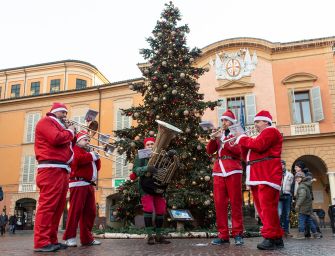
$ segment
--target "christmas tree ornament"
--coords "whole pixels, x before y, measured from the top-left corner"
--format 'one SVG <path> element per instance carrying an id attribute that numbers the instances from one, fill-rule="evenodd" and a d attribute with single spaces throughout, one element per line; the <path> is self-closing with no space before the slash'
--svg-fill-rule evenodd
<path id="1" fill-rule="evenodd" d="M 168 86 L 169 85 L 165 84 L 164 83 L 163 88 L 168 88 Z"/>
<path id="2" fill-rule="evenodd" d="M 191 58 L 189 59 L 191 63 L 192 62 L 194 61 L 194 58 Z"/>
<path id="3" fill-rule="evenodd" d="M 189 111 L 188 110 L 184 110 L 183 114 L 185 115 L 183 116 L 188 116 L 189 115 Z"/>
<path id="4" fill-rule="evenodd" d="M 134 148 L 136 147 L 136 144 L 133 142 L 132 143 L 131 141 L 130 146 Z"/>
<path id="5" fill-rule="evenodd" d="M 200 84 L 196 84 L 195 87 L 197 89 L 201 88 L 200 87 Z"/>
<path id="6" fill-rule="evenodd" d="M 211 201 L 209 200 L 205 200 L 204 205 L 208 206 L 209 205 L 211 204 Z"/>
<path id="7" fill-rule="evenodd" d="M 160 119 L 160 116 L 158 115 L 156 115 L 156 119 Z"/>
<path id="8" fill-rule="evenodd" d="M 185 130 L 186 133 L 190 133 L 191 131 L 191 130 L 188 126 Z"/>
<path id="9" fill-rule="evenodd" d="M 154 136 L 155 132 L 153 131 L 149 131 L 149 135 L 152 136 Z"/>
<path id="10" fill-rule="evenodd" d="M 149 70 L 148 69 L 144 69 L 144 74 L 148 74 L 149 72 Z"/>
<path id="11" fill-rule="evenodd" d="M 165 61 L 163 61 L 162 64 L 162 66 L 166 67 L 167 66 L 167 62 Z"/>
<path id="12" fill-rule="evenodd" d="M 172 50 L 168 50 L 168 54 L 170 55 L 174 52 Z"/>
<path id="13" fill-rule="evenodd" d="M 202 147 L 199 143 L 197 146 L 197 150 L 201 150 L 202 148 Z"/>
<path id="14" fill-rule="evenodd" d="M 193 186 L 197 185 L 197 182 L 196 181 L 192 181 L 192 185 L 195 185 Z"/>
<path id="15" fill-rule="evenodd" d="M 154 97 L 153 100 L 155 102 L 159 101 L 158 100 L 158 97 Z"/>
<path id="16" fill-rule="evenodd" d="M 139 113 L 135 112 L 133 116 L 135 117 L 133 118 L 138 118 L 139 117 Z"/>
<path id="17" fill-rule="evenodd" d="M 175 90 L 172 90 L 172 94 L 175 95 L 177 94 L 177 90 L 173 89 Z"/>
<path id="18" fill-rule="evenodd" d="M 180 73 L 180 78 L 185 78 L 185 73 Z"/>
<path id="19" fill-rule="evenodd" d="M 165 95 L 162 99 L 165 101 L 166 99 Z"/>
<path id="20" fill-rule="evenodd" d="M 210 179 L 210 176 L 207 175 L 204 177 L 205 181 L 210 181 L 211 177 Z"/>

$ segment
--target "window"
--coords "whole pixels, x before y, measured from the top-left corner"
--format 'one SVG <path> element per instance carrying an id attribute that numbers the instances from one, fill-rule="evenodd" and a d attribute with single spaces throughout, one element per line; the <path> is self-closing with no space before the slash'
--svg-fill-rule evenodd
<path id="1" fill-rule="evenodd" d="M 245 113 L 245 109 L 244 108 L 245 104 L 244 101 L 244 97 L 236 97 L 232 98 L 228 98 L 227 101 L 227 105 L 228 109 L 230 109 L 234 114 L 236 118 L 236 121 L 237 119 L 239 123 L 241 119 L 240 120 L 241 111 L 241 107 L 243 107 L 243 113 Z M 245 124 L 245 116 L 243 116 L 243 121 Z"/>
<path id="2" fill-rule="evenodd" d="M 27 156 L 25 156 L 24 159 L 22 175 L 22 184 L 33 183 L 35 183 L 35 171 L 37 166 L 35 158 L 35 156 L 31 155 Z"/>
<path id="3" fill-rule="evenodd" d="M 295 92 L 294 95 L 294 114 L 293 116 L 295 125 L 296 124 L 307 123 L 311 123 L 312 121 L 311 114 L 310 101 L 309 92 Z"/>
<path id="4" fill-rule="evenodd" d="M 60 79 L 54 79 L 50 81 L 50 93 L 59 92 L 60 90 Z"/>
<path id="5" fill-rule="evenodd" d="M 254 117 L 256 114 L 256 108 L 255 95 L 253 94 L 248 94 L 244 96 L 233 97 L 227 98 L 218 98 L 221 102 L 221 106 L 218 107 L 218 124 L 220 128 L 222 124 L 220 120 L 220 119 L 223 113 L 228 109 L 230 109 L 234 114 L 236 118 L 239 123 L 243 123 L 247 125 L 252 125 L 254 122 Z M 243 116 L 243 120 L 241 120 L 241 113 Z M 243 108 L 242 110 L 241 112 L 241 107 Z"/>
<path id="6" fill-rule="evenodd" d="M 19 97 L 20 95 L 20 84 L 14 84 L 16 85 L 12 85 L 11 90 L 11 97 L 16 98 L 14 97 Z"/>
<path id="7" fill-rule="evenodd" d="M 28 113 L 26 117 L 26 143 L 33 143 L 35 139 L 35 131 L 36 125 L 40 118 L 41 118 L 41 114 L 39 113 Z"/>
<path id="8" fill-rule="evenodd" d="M 87 84 L 87 81 L 85 80 L 80 79 L 76 79 L 76 89 L 81 89 L 86 88 Z"/>
<path id="9" fill-rule="evenodd" d="M 2 87 L 0 85 L 0 98 L 1 100 Z"/>
<path id="10" fill-rule="evenodd" d="M 40 82 L 32 82 L 31 85 L 31 95 L 39 95 L 40 93 Z"/>

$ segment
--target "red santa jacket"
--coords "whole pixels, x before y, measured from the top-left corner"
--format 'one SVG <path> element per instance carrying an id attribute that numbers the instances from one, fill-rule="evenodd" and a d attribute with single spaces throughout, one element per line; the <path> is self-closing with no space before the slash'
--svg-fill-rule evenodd
<path id="1" fill-rule="evenodd" d="M 281 155 L 283 138 L 279 131 L 275 127 L 269 126 L 262 131 L 256 138 L 252 138 L 242 135 L 237 138 L 236 143 L 242 146 L 242 155 L 246 161 L 247 165 L 246 170 L 246 185 L 256 185 L 263 184 L 268 185 L 276 189 L 280 190 L 282 177 L 282 169 L 280 159 Z"/>
<path id="2" fill-rule="evenodd" d="M 234 174 L 238 173 L 242 173 L 242 168 L 240 158 L 241 151 L 240 146 L 236 145 L 231 146 L 229 142 L 224 143 L 223 145 L 219 138 L 215 140 L 211 140 L 207 145 L 206 150 L 208 154 L 214 154 L 216 151 L 218 156 L 214 164 L 213 171 L 213 175 L 221 176 L 225 177 Z M 225 135 L 224 139 L 232 138 L 232 135 L 228 135 L 227 138 Z"/>
<path id="3" fill-rule="evenodd" d="M 65 127 L 57 118 L 52 115 L 47 114 L 47 116 L 43 118 L 37 123 L 35 131 L 35 142 L 34 147 L 35 151 L 36 159 L 39 163 L 38 168 L 42 168 L 55 167 L 64 168 L 70 171 L 69 165 L 73 159 L 73 155 L 72 144 L 76 141 L 73 131 L 65 128 Z"/>
<path id="4" fill-rule="evenodd" d="M 94 152 L 88 152 L 84 149 L 76 145 L 74 148 L 74 159 L 71 164 L 71 168 L 70 179 L 69 187 L 84 186 L 89 185 L 93 182 L 97 180 L 97 173 L 101 167 L 101 161 L 96 156 Z"/>

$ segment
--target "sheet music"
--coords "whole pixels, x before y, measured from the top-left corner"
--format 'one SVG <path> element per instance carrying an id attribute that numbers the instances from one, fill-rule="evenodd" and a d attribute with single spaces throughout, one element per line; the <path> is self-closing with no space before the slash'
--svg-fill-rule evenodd
<path id="1" fill-rule="evenodd" d="M 138 151 L 138 155 L 139 159 L 147 158 L 151 158 L 150 157 L 152 153 L 152 149 L 141 149 L 139 150 Z"/>

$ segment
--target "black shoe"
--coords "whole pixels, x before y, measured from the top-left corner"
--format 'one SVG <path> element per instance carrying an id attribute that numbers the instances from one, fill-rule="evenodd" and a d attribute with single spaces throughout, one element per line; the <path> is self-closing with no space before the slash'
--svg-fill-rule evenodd
<path id="1" fill-rule="evenodd" d="M 257 248 L 261 250 L 274 250 L 278 248 L 276 246 L 273 239 L 264 239 L 261 243 L 257 245 Z"/>
<path id="2" fill-rule="evenodd" d="M 166 240 L 164 236 L 160 235 L 156 235 L 155 238 L 155 242 L 161 244 L 168 244 L 172 242 L 167 240 Z"/>
<path id="3" fill-rule="evenodd" d="M 152 245 L 156 244 L 155 243 L 155 239 L 153 235 L 148 235 L 147 242 L 147 244 Z"/>
<path id="4" fill-rule="evenodd" d="M 59 247 L 60 250 L 63 250 L 68 248 L 68 245 L 61 243 L 56 243 L 58 244 L 54 244 Z"/>
<path id="5" fill-rule="evenodd" d="M 284 243 L 282 238 L 277 238 L 279 239 L 274 239 L 275 246 L 279 249 L 285 248 L 284 247 Z"/>
<path id="6" fill-rule="evenodd" d="M 60 249 L 60 246 L 51 244 L 44 246 L 43 247 L 34 249 L 35 252 L 51 252 L 56 251 Z"/>

